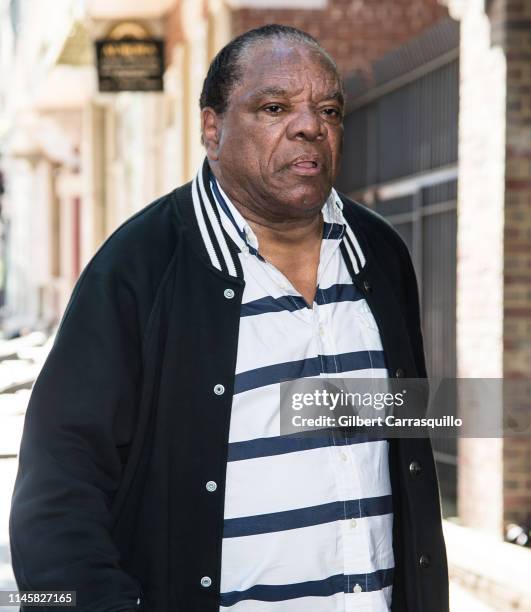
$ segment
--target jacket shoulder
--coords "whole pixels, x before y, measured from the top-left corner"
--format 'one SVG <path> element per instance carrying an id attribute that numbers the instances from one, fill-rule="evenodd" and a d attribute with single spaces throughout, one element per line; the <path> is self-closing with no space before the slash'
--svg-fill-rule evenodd
<path id="1" fill-rule="evenodd" d="M 86 274 L 96 274 L 122 280 L 132 288 L 155 290 L 173 258 L 179 241 L 180 229 L 184 224 L 184 210 L 188 208 L 188 200 L 191 200 L 191 183 L 187 183 L 156 199 L 121 223 L 103 242 L 89 260 L 80 277 L 80 282 Z"/>
<path id="2" fill-rule="evenodd" d="M 158 268 L 165 266 L 170 259 L 175 248 L 178 234 L 178 220 L 176 214 L 176 195 L 175 190 L 158 198 L 131 216 L 119 225 L 105 240 L 90 259 L 86 267 L 104 273 L 125 273 L 133 271 L 140 272 L 144 269 L 150 269 L 153 273 Z"/>
<path id="3" fill-rule="evenodd" d="M 402 260 L 410 261 L 410 256 L 408 247 L 399 233 L 387 219 L 377 212 L 365 205 L 349 198 L 343 194 L 338 192 L 338 194 L 344 204 L 343 212 L 347 221 L 352 227 L 354 234 L 358 236 L 356 230 L 357 228 L 363 242 L 376 254 L 380 254 L 383 256 L 377 258 L 385 260 L 385 255 L 392 255 L 397 256 Z"/>
<path id="4" fill-rule="evenodd" d="M 133 319 L 140 325 L 141 333 L 145 331 L 158 295 L 167 283 L 178 244 L 180 218 L 177 210 L 179 199 L 182 199 L 183 186 L 158 198 L 127 219 L 114 230 L 92 256 L 82 271 L 74 287 L 60 322 L 59 331 L 63 330 L 72 313 L 86 304 L 105 303 L 108 309 L 119 311 L 131 311 L 130 324 Z"/>

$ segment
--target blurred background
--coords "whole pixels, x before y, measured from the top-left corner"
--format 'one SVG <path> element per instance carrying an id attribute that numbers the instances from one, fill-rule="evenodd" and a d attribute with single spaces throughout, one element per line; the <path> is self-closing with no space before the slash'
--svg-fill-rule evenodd
<path id="1" fill-rule="evenodd" d="M 296 26 L 314 35 L 337 60 L 348 93 L 343 166 L 336 188 L 385 215 L 409 245 L 418 276 L 428 370 L 432 377 L 529 378 L 531 367 L 531 0 L 0 0 L 0 486 L 0 589 L 16 588 L 10 566 L 7 522 L 24 414 L 31 387 L 50 347 L 55 330 L 78 275 L 98 247 L 121 222 L 160 195 L 191 179 L 202 159 L 198 99 L 209 62 L 222 45 L 246 29 L 273 22 Z M 442 497 L 451 579 L 452 612 L 531 610 L 531 442 L 529 438 L 434 440 Z"/>

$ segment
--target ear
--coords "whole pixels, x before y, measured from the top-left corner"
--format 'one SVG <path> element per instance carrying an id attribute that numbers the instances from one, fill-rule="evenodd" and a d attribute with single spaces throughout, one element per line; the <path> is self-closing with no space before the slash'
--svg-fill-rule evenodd
<path id="1" fill-rule="evenodd" d="M 219 150 L 221 138 L 222 124 L 222 117 L 218 114 L 210 107 L 204 107 L 201 112 L 201 139 L 206 149 L 208 158 L 213 161 L 218 161 L 219 157 Z"/>

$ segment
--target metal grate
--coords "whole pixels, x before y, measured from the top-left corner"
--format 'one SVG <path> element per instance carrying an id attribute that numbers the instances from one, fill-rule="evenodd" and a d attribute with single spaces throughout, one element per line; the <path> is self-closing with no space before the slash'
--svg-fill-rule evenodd
<path id="1" fill-rule="evenodd" d="M 345 119 L 344 145 L 342 170 L 336 188 L 358 200 L 370 199 L 376 210 L 392 223 L 409 248 L 418 278 L 427 368 L 431 377 L 456 377 L 456 273 L 458 117 L 459 99 L 458 26 L 450 20 L 445 20 L 421 37 L 382 59 L 375 67 L 376 83 L 370 88 L 364 88 L 360 81 L 351 80 L 347 88 L 351 95 L 350 110 Z M 457 440 L 433 439 L 444 509 L 451 514 L 455 512 L 457 472 Z"/>
<path id="2" fill-rule="evenodd" d="M 409 176 L 454 164 L 457 160 L 458 70 L 458 61 L 454 60 L 446 65 L 373 101 L 366 106 L 358 109 L 347 115 L 345 120 L 342 170 L 337 181 L 338 189 L 347 193 L 384 183 L 402 177 Z"/>

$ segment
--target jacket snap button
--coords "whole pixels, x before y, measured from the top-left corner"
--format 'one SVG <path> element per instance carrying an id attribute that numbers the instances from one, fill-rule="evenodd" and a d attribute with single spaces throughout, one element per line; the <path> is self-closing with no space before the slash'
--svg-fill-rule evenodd
<path id="1" fill-rule="evenodd" d="M 405 372 L 404 371 L 402 368 L 397 368 L 395 372 L 395 377 L 398 378 L 404 377 Z"/>
<path id="2" fill-rule="evenodd" d="M 235 293 L 232 289 L 228 288 L 224 290 L 224 297 L 228 299 L 232 299 L 234 297 Z"/>
<path id="3" fill-rule="evenodd" d="M 368 280 L 364 280 L 363 285 L 364 288 L 367 293 L 372 291 L 372 288 Z"/>
<path id="4" fill-rule="evenodd" d="M 208 481 L 205 486 L 208 491 L 211 492 L 215 491 L 217 488 L 217 483 L 214 481 Z"/>
<path id="5" fill-rule="evenodd" d="M 421 568 L 426 568 L 430 566 L 431 561 L 429 556 L 427 555 L 421 555 L 419 559 L 419 564 Z"/>
<path id="6" fill-rule="evenodd" d="M 409 466 L 409 470 L 411 475 L 414 476 L 419 476 L 422 471 L 422 467 L 419 461 L 412 461 Z"/>
<path id="7" fill-rule="evenodd" d="M 205 587 L 210 587 L 212 583 L 211 577 L 205 576 L 201 578 L 201 586 Z"/>
<path id="8" fill-rule="evenodd" d="M 217 395 L 222 395 L 225 391 L 225 387 L 221 384 L 216 384 L 214 387 L 214 393 Z"/>

